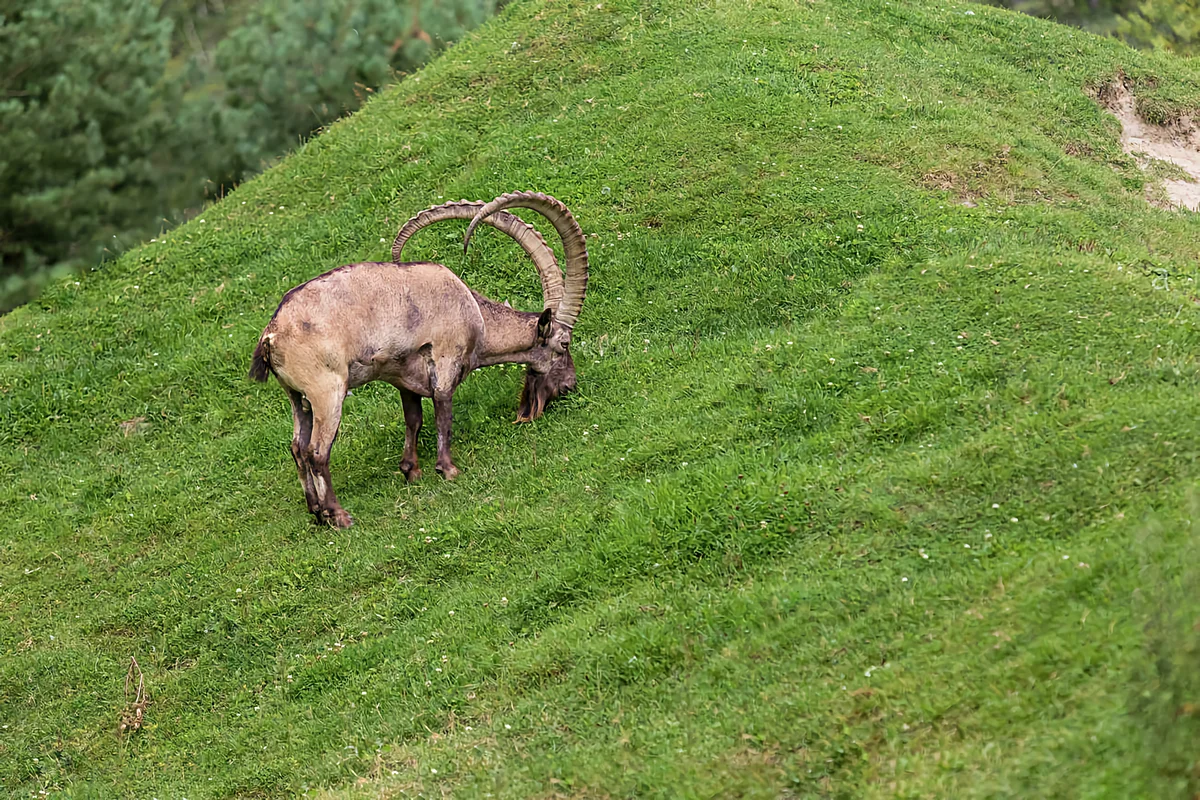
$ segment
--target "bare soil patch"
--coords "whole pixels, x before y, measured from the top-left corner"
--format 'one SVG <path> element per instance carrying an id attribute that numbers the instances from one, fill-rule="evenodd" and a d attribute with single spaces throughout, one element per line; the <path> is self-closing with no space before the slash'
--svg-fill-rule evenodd
<path id="1" fill-rule="evenodd" d="M 1097 100 L 1122 123 L 1121 143 L 1125 152 L 1135 157 L 1143 168 L 1147 168 L 1154 160 L 1167 162 L 1185 171 L 1191 180 L 1166 178 L 1161 181 L 1168 207 L 1196 211 L 1200 210 L 1200 130 L 1189 116 L 1180 116 L 1164 126 L 1147 122 L 1138 112 L 1135 98 L 1124 83 L 1115 82 L 1102 88 L 1097 94 Z"/>

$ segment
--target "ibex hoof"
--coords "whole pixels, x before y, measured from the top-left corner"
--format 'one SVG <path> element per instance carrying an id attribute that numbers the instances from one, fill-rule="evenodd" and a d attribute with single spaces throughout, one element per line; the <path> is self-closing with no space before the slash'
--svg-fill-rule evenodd
<path id="1" fill-rule="evenodd" d="M 348 528 L 352 526 L 353 520 L 351 516 L 343 509 L 337 508 L 335 509 L 322 509 L 320 513 L 320 518 L 325 522 L 337 528 Z"/>
<path id="2" fill-rule="evenodd" d="M 402 462 L 400 465 L 400 471 L 405 477 L 407 482 L 411 483 L 420 479 L 422 475 L 420 468 L 414 464 L 409 464 Z"/>
<path id="3" fill-rule="evenodd" d="M 436 467 L 436 471 L 440 474 L 447 480 L 453 480 L 459 476 L 462 472 L 452 464 L 444 467 L 440 466 Z"/>
<path id="4" fill-rule="evenodd" d="M 522 415 L 523 416 L 518 416 L 516 420 L 514 420 L 513 424 L 519 424 L 533 421 L 531 417 Z"/>

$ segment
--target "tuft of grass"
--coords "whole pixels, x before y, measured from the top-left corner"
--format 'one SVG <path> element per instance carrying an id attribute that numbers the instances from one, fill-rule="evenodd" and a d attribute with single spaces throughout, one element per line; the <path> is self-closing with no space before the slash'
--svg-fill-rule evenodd
<path id="1" fill-rule="evenodd" d="M 186 225 L 0 319 L 0 608 L 0 777 L 17 795 L 353 798 L 406 796 L 1187 797 L 1196 792 L 1195 486 L 1200 469 L 1196 217 L 1150 207 L 1141 171 L 1120 151 L 1117 125 L 1086 93 L 1121 74 L 1172 114 L 1200 106 L 1200 77 L 1193 65 L 982 5 L 858 0 L 840 3 L 524 0 L 441 58 Z M 401 405 L 389 387 L 371 384 L 348 398 L 332 474 L 356 527 L 343 534 L 310 523 L 287 451 L 291 425 L 283 392 L 244 380 L 250 350 L 283 291 L 342 262 L 386 258 L 394 231 L 413 212 L 445 199 L 490 197 L 519 188 L 549 192 L 568 203 L 588 233 L 593 276 L 574 348 L 581 386 L 533 426 L 510 426 L 521 372 L 495 368 L 471 376 L 456 395 L 455 452 L 461 479 L 403 482 Z M 423 230 L 409 256 L 445 261 L 481 292 L 535 308 L 538 282 L 513 245 L 484 232 L 464 259 L 458 227 Z M 146 681 L 140 729 L 121 732 L 131 658 Z M 432 425 L 419 447 L 431 459 Z"/>

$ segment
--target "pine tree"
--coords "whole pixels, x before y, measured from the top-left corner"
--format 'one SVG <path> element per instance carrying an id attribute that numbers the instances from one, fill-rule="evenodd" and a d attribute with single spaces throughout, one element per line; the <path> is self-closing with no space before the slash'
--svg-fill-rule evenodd
<path id="1" fill-rule="evenodd" d="M 213 154 L 226 161 L 212 165 L 212 181 L 234 182 L 263 168 L 264 162 L 288 150 L 317 129 L 358 108 L 370 93 L 397 79 L 397 74 L 415 70 L 434 54 L 494 14 L 496 0 L 417 0 L 401 3 L 391 0 L 264 0 L 252 9 L 244 23 L 218 45 L 214 61 L 224 90 L 215 93 L 198 129 L 207 129 L 219 144 Z"/>
<path id="2" fill-rule="evenodd" d="M 0 286 L 0 305 L 8 307 L 27 298 L 34 287 L 21 285 L 37 272 L 96 262 L 105 250 L 119 249 L 152 224 L 161 184 L 150 157 L 167 128 L 163 74 L 169 54 L 170 22 L 160 20 L 152 0 L 3 0 L 0 4 L 0 188 L 0 279 L 7 279 L 7 294 Z"/>
<path id="3" fill-rule="evenodd" d="M 1167 49 L 1186 56 L 1200 54 L 1200 0 L 1145 0 L 1136 11 L 1124 17 L 1119 26 L 1119 35 L 1134 46 Z"/>

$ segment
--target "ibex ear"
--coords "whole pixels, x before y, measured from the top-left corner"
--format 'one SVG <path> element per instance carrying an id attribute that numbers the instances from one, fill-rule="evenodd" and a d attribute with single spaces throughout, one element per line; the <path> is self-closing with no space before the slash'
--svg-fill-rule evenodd
<path id="1" fill-rule="evenodd" d="M 506 299 L 503 304 L 506 307 L 511 309 L 512 307 L 511 303 Z"/>
<path id="2" fill-rule="evenodd" d="M 552 309 L 545 309 L 539 317 L 537 325 L 536 338 L 539 343 L 544 343 L 550 334 L 550 327 L 552 319 Z"/>

